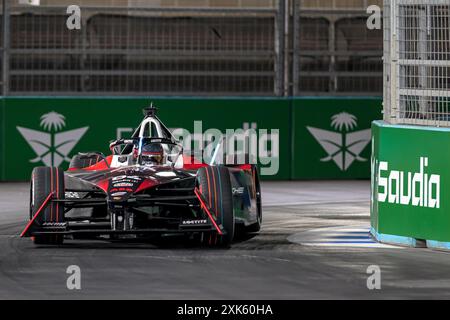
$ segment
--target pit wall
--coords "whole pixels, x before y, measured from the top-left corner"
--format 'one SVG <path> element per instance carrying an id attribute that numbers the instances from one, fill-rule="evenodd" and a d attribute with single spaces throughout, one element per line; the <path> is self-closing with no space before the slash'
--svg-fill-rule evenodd
<path id="1" fill-rule="evenodd" d="M 429 247 L 450 249 L 450 197 L 445 195 L 450 187 L 450 129 L 445 129 L 409 126 L 398 126 L 390 125 L 382 121 L 375 121 L 372 126 L 373 148 L 373 155 L 371 160 L 372 172 L 371 229 L 372 235 L 382 242 L 415 246 L 421 246 L 425 244 Z"/>
<path id="2" fill-rule="evenodd" d="M 33 167 L 44 165 L 45 157 L 57 162 L 58 154 L 68 156 L 60 165 L 64 170 L 68 167 L 68 158 L 81 151 L 102 151 L 107 155 L 109 142 L 117 138 L 119 131 L 124 138 L 131 134 L 130 130 L 142 120 L 142 109 L 152 101 L 159 107 L 158 115 L 169 128 L 184 128 L 194 133 L 194 121 L 202 121 L 203 133 L 209 128 L 216 128 L 222 131 L 255 126 L 259 129 L 279 129 L 279 169 L 277 175 L 261 177 L 266 180 L 333 179 L 368 179 L 370 175 L 370 125 L 373 120 L 381 119 L 381 100 L 377 98 L 299 98 L 289 99 L 267 98 L 115 98 L 101 97 L 96 98 L 46 97 L 8 97 L 0 100 L 1 112 L 0 151 L 0 181 L 28 181 Z M 54 112 L 64 117 L 48 113 Z"/>

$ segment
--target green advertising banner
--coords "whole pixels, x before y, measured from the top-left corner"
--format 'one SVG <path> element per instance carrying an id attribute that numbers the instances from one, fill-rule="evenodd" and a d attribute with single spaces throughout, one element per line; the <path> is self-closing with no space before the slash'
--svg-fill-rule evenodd
<path id="1" fill-rule="evenodd" d="M 213 127 L 225 134 L 226 130 L 255 129 L 259 142 L 265 131 L 270 138 L 278 142 L 278 149 L 268 141 L 268 162 L 262 164 L 259 144 L 258 155 L 260 167 L 273 170 L 276 174 L 262 176 L 266 180 L 312 179 L 368 179 L 370 175 L 369 159 L 370 155 L 370 123 L 374 120 L 381 118 L 381 103 L 380 99 L 331 98 L 327 99 L 313 98 L 284 99 L 274 98 L 69 98 L 53 98 L 49 97 L 23 98 L 2 98 L 0 113 L 2 128 L 0 135 L 0 145 L 2 152 L 0 163 L 2 181 L 27 181 L 34 166 L 55 165 L 66 169 L 72 156 L 78 152 L 95 151 L 109 153 L 108 146 L 110 141 L 122 137 L 129 137 L 142 119 L 142 109 L 153 101 L 159 108 L 159 116 L 170 129 L 183 128 L 193 134 L 198 134 L 194 129 L 200 130 L 203 134 Z"/>
<path id="2" fill-rule="evenodd" d="M 380 99 L 337 98 L 329 99 L 316 99 L 306 98 L 304 99 L 294 99 L 293 104 L 293 113 L 292 124 L 293 130 L 292 179 L 367 179 L 370 171 L 371 139 L 371 122 L 382 118 L 382 104 Z"/>
<path id="3" fill-rule="evenodd" d="M 269 134 L 274 130 L 279 130 L 279 163 L 267 163 L 262 167 L 276 165 L 276 175 L 264 176 L 263 179 L 271 179 L 286 180 L 290 178 L 290 155 L 291 138 L 289 122 L 290 114 L 290 104 L 288 100 L 280 99 L 184 99 L 83 98 L 6 98 L 5 103 L 4 118 L 6 122 L 3 127 L 4 133 L 3 139 L 4 143 L 2 180 L 28 180 L 33 167 L 45 165 L 59 166 L 66 169 L 72 156 L 81 151 L 101 151 L 107 154 L 110 141 L 120 137 L 129 137 L 143 118 L 142 109 L 153 101 L 159 108 L 158 115 L 169 128 L 183 128 L 194 134 L 194 121 L 201 121 L 201 132 L 215 127 L 225 133 L 227 129 L 255 128 L 259 135 L 260 130 L 266 130 Z"/>
<path id="4" fill-rule="evenodd" d="M 374 143 L 372 162 L 372 195 L 371 216 L 372 232 L 379 238 L 388 242 L 400 242 L 413 244 L 418 239 L 432 242 L 450 242 L 450 200 L 444 195 L 447 189 L 446 185 L 450 183 L 450 130 L 437 128 L 389 125 L 381 121 L 373 123 L 372 131 Z M 414 239 L 406 242 L 405 239 Z"/>

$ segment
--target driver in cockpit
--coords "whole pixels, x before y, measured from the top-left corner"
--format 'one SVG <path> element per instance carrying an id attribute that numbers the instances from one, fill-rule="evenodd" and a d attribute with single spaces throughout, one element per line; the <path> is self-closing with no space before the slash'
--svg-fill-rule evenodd
<path id="1" fill-rule="evenodd" d="M 164 151 L 162 145 L 159 143 L 150 143 L 148 144 L 144 144 L 141 148 L 141 152 L 139 161 L 141 165 L 162 165 L 164 162 Z"/>

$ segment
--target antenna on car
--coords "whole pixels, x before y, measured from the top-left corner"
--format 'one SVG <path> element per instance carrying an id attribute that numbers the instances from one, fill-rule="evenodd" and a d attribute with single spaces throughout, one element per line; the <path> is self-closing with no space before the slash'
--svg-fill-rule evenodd
<path id="1" fill-rule="evenodd" d="M 150 105 L 150 106 L 145 108 L 143 111 L 145 117 L 153 117 L 155 116 L 158 109 L 153 103 L 152 101 Z"/>

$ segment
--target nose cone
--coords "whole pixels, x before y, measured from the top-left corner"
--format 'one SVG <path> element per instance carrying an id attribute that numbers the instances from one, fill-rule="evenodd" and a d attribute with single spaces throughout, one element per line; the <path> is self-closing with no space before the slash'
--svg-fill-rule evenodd
<path id="1" fill-rule="evenodd" d="M 153 166 L 147 167 L 142 166 L 138 167 L 131 167 L 116 169 L 98 176 L 98 174 L 90 180 L 93 182 L 106 193 L 111 201 L 125 201 L 132 195 L 154 187 L 158 185 L 182 181 L 186 179 L 195 179 L 195 174 L 187 172 L 183 170 L 175 170 L 171 167 L 163 166 Z"/>
<path id="2" fill-rule="evenodd" d="M 132 195 L 143 190 L 151 187 L 157 184 L 152 177 L 132 176 L 121 176 L 119 177 L 111 178 L 109 183 L 108 196 L 110 200 L 115 201 L 125 201 Z"/>

